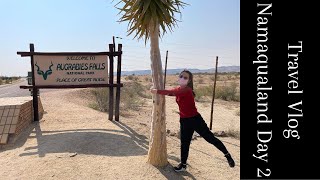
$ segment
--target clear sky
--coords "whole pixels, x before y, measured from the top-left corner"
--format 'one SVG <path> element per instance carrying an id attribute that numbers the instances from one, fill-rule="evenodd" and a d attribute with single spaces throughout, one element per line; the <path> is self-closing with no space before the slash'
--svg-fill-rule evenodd
<path id="1" fill-rule="evenodd" d="M 144 41 L 132 40 L 133 36 L 127 36 L 127 22 L 117 23 L 120 16 L 117 9 L 113 6 L 119 1 L 103 0 L 11 0 L 0 0 L 0 76 L 26 76 L 28 71 L 30 71 L 30 58 L 26 57 L 22 58 L 15 53 L 18 51 L 29 51 L 29 43 L 34 43 L 35 47 L 35 51 L 44 52 L 61 52 L 74 51 L 78 52 L 83 51 L 87 52 L 106 51 L 109 43 L 112 43 L 112 36 L 122 37 L 124 39 L 116 39 L 116 43 L 123 43 L 123 70 L 135 70 L 150 69 L 149 44 L 144 45 Z M 177 28 L 175 28 L 173 33 L 167 33 L 160 42 L 161 57 L 164 66 L 166 49 L 169 51 L 168 62 L 168 69 L 177 68 L 185 68 L 189 69 L 194 68 L 202 69 L 213 68 L 215 63 L 215 57 L 219 55 L 219 66 L 240 65 L 240 0 L 205 0 L 197 1 L 185 0 L 184 2 L 191 4 L 183 9 L 181 18 Z"/>

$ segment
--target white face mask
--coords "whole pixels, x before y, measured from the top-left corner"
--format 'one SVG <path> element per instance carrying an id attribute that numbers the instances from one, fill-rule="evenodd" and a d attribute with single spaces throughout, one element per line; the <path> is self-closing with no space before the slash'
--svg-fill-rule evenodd
<path id="1" fill-rule="evenodd" d="M 183 78 L 179 78 L 178 83 L 180 86 L 184 86 L 187 85 L 188 81 L 188 80 Z"/>

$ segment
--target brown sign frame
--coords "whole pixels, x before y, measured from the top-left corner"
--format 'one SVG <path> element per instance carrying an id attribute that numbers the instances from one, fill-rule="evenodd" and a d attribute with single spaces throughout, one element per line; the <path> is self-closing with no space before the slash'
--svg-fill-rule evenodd
<path id="1" fill-rule="evenodd" d="M 118 44 L 118 51 L 115 51 L 115 44 L 109 44 L 109 52 L 34 52 L 34 44 L 29 44 L 30 52 L 20 51 L 16 53 L 22 57 L 26 57 L 30 56 L 31 60 L 32 80 L 33 78 L 32 85 L 28 86 L 20 86 L 21 89 L 31 89 L 36 92 L 40 89 L 50 89 L 73 88 L 84 88 L 95 87 L 93 88 L 102 87 L 109 87 L 109 120 L 113 120 L 114 110 L 114 87 L 116 87 L 116 92 L 115 115 L 115 120 L 119 122 L 120 100 L 120 96 L 121 88 L 123 85 L 121 82 L 121 70 L 122 48 L 122 44 Z M 73 56 L 88 55 L 108 55 L 109 63 L 109 84 L 93 84 L 71 85 L 48 85 L 36 86 L 34 79 L 34 55 L 39 55 L 66 56 L 75 55 Z M 34 121 L 39 121 L 38 102 L 38 94 L 33 92 L 33 103 L 34 117 Z M 117 57 L 117 74 L 116 83 L 114 83 L 114 58 Z"/>

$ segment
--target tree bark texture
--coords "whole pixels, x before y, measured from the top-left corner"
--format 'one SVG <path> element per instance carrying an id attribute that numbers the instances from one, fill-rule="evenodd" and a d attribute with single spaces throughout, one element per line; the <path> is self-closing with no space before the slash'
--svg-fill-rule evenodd
<path id="1" fill-rule="evenodd" d="M 157 94 L 153 94 L 152 98 L 153 100 L 152 118 L 151 125 L 151 132 L 149 145 L 148 158 L 148 162 L 153 165 L 158 166 L 164 166 L 168 164 L 167 157 L 167 151 L 166 130 L 166 126 L 165 119 L 166 121 L 165 110 L 165 96 Z M 157 25 L 156 28 L 151 30 L 150 35 L 150 42 L 151 50 L 150 48 L 151 67 L 153 83 L 153 87 L 157 89 L 163 89 L 163 75 L 161 59 L 159 45 L 159 25 Z"/>

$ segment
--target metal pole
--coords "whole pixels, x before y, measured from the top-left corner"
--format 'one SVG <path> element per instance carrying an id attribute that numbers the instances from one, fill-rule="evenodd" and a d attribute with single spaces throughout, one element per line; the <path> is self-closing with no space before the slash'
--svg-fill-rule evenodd
<path id="1" fill-rule="evenodd" d="M 215 77 L 214 82 L 213 93 L 211 106 L 211 110 L 210 125 L 210 130 L 212 130 L 212 126 L 213 114 L 213 108 L 215 96 L 216 83 L 217 77 L 218 61 L 218 56 L 216 56 L 216 60 L 215 71 Z"/>
<path id="2" fill-rule="evenodd" d="M 164 88 L 165 90 L 166 79 L 167 65 L 168 53 L 168 49 L 166 52 L 166 58 L 165 65 L 165 69 L 164 82 Z"/>

